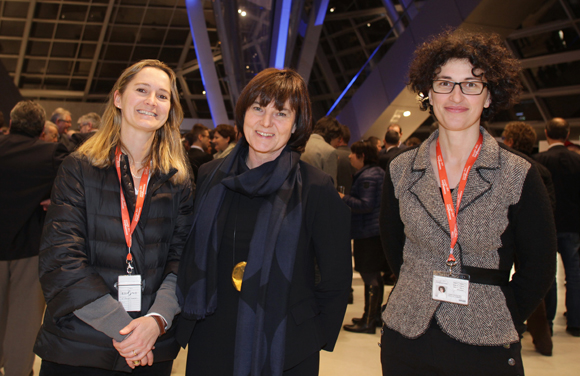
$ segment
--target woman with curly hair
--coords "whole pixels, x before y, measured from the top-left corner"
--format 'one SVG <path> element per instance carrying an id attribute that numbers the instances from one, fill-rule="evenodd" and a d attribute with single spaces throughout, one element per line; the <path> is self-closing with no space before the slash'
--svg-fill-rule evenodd
<path id="1" fill-rule="evenodd" d="M 525 159 L 499 144 L 480 124 L 514 103 L 521 89 L 518 81 L 519 63 L 506 49 L 498 36 L 448 31 L 419 46 L 410 68 L 410 86 L 422 99 L 422 109 L 429 109 L 439 123 L 438 129 L 418 147 L 398 154 L 387 168 L 383 192 L 380 222 L 381 236 L 389 264 L 398 278 L 383 312 L 384 329 L 381 358 L 384 375 L 523 375 L 520 336 L 525 329 L 523 323 L 541 301 L 554 279 L 556 241 L 554 223 L 549 199 L 537 169 Z M 521 266 L 510 279 L 510 272 L 516 256 Z M 445 290 L 444 296 L 438 292 L 441 285 Z"/>

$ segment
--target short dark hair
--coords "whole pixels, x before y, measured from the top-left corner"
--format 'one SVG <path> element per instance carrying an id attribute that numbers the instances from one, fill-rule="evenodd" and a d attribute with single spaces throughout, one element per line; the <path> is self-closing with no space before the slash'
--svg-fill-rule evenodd
<path id="1" fill-rule="evenodd" d="M 364 141 L 358 141 L 354 143 L 351 147 L 351 152 L 357 156 L 358 158 L 362 158 L 364 155 L 364 165 L 377 164 L 378 162 L 378 150 L 376 146 L 372 144 L 370 140 Z"/>
<path id="2" fill-rule="evenodd" d="M 393 128 L 397 127 L 399 131 L 397 133 L 400 135 L 402 132 L 402 130 L 399 124 L 393 123 L 388 126 L 388 130 L 392 130 Z"/>
<path id="3" fill-rule="evenodd" d="M 46 113 L 43 107 L 36 103 L 28 100 L 24 100 L 17 103 L 10 113 L 11 125 L 11 132 L 23 133 L 33 137 L 39 137 L 43 131 L 46 117 Z"/>
<path id="4" fill-rule="evenodd" d="M 391 129 L 387 131 L 384 138 L 385 143 L 392 145 L 398 145 L 400 138 L 400 134 L 396 131 Z"/>
<path id="5" fill-rule="evenodd" d="M 438 35 L 434 36 L 420 46 L 415 52 L 409 73 L 409 85 L 413 91 L 423 96 L 421 100 L 421 109 L 428 110 L 434 115 L 432 107 L 429 102 L 428 94 L 432 86 L 432 82 L 442 67 L 451 59 L 467 59 L 473 67 L 472 72 L 474 76 L 485 77 L 491 100 L 489 107 L 483 109 L 481 120 L 488 121 L 500 110 L 509 108 L 517 102 L 522 89 L 519 79 L 520 65 L 519 61 L 507 50 L 501 37 L 496 34 L 472 33 L 459 30 L 448 30 Z"/>
<path id="6" fill-rule="evenodd" d="M 229 142 L 230 144 L 236 141 L 236 132 L 234 128 L 234 127 L 228 124 L 218 124 L 220 125 L 216 126 L 215 131 L 220 134 L 223 138 L 228 138 L 229 136 Z"/>
<path id="7" fill-rule="evenodd" d="M 566 140 L 570 131 L 570 127 L 568 123 L 565 119 L 561 118 L 554 118 L 546 123 L 545 131 L 546 129 L 546 134 L 549 138 L 557 140 Z"/>
<path id="8" fill-rule="evenodd" d="M 342 136 L 341 136 L 344 142 L 348 144 L 350 140 L 351 135 L 350 130 L 347 125 L 341 125 L 342 132 Z"/>
<path id="9" fill-rule="evenodd" d="M 191 131 L 186 134 L 185 137 L 191 145 L 198 141 L 199 135 L 201 135 L 206 131 L 208 131 L 208 128 L 202 124 L 198 123 L 197 123 L 192 127 Z"/>
<path id="10" fill-rule="evenodd" d="M 267 68 L 255 76 L 246 86 L 242 91 L 235 108 L 235 121 L 238 129 L 241 134 L 241 139 L 245 140 L 245 135 L 243 130 L 244 120 L 246 112 L 254 102 L 258 100 L 260 106 L 265 107 L 274 102 L 275 107 L 279 110 L 282 110 L 286 101 L 288 100 L 291 108 L 295 113 L 295 130 L 288 141 L 288 145 L 295 151 L 303 151 L 305 145 L 312 132 L 312 118 L 311 105 L 307 86 L 301 76 L 293 70 L 289 69 L 285 69 Z"/>
<path id="11" fill-rule="evenodd" d="M 530 155 L 536 142 L 537 135 L 533 128 L 528 124 L 524 122 L 518 121 L 514 121 L 508 123 L 504 129 L 503 136 L 505 140 L 511 139 L 513 142 L 512 148 L 525 154 Z"/>
<path id="12" fill-rule="evenodd" d="M 333 117 L 326 116 L 319 119 L 314 126 L 313 132 L 322 136 L 328 144 L 333 139 L 342 137 L 342 126 L 338 120 Z"/>
<path id="13" fill-rule="evenodd" d="M 378 137 L 374 136 L 370 136 L 366 141 L 370 142 L 376 149 L 377 147 L 377 145 L 381 143 L 381 141 Z"/>
<path id="14" fill-rule="evenodd" d="M 416 146 L 421 144 L 423 142 L 417 137 L 409 137 L 411 138 L 407 139 L 405 143 L 407 147 L 411 147 Z"/>

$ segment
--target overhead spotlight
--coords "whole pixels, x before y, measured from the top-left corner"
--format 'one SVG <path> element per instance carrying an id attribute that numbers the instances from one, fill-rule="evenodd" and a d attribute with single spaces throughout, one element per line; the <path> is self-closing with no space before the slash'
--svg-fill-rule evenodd
<path id="1" fill-rule="evenodd" d="M 332 9 L 331 7 L 329 11 L 330 11 L 332 14 L 335 10 L 334 6 Z"/>
<path id="2" fill-rule="evenodd" d="M 367 27 L 371 27 L 371 24 L 369 23 L 367 23 Z"/>
<path id="3" fill-rule="evenodd" d="M 206 91 L 205 90 L 201 92 L 203 93 L 201 94 L 206 95 Z"/>
<path id="4" fill-rule="evenodd" d="M 242 11 L 241 14 L 242 17 L 245 17 L 247 15 L 246 11 Z"/>
<path id="5" fill-rule="evenodd" d="M 247 64 L 246 69 L 250 69 L 250 66 L 248 65 Z"/>
<path id="6" fill-rule="evenodd" d="M 242 13 L 242 10 L 240 9 L 238 9 L 238 13 Z"/>
<path id="7" fill-rule="evenodd" d="M 411 111 L 404 111 L 403 114 L 404 117 L 409 117 L 411 115 Z"/>

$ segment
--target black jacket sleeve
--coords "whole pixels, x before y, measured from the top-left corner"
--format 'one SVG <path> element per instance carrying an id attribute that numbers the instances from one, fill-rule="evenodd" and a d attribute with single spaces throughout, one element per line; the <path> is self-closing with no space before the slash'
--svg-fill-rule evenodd
<path id="1" fill-rule="evenodd" d="M 405 242 L 404 224 L 401 219 L 399 210 L 399 201 L 395 196 L 394 187 L 390 173 L 390 166 L 387 166 L 383 188 L 379 221 L 381 241 L 383 245 L 383 249 L 389 265 L 393 273 L 398 277 L 403 260 L 403 250 Z"/>
<path id="2" fill-rule="evenodd" d="M 326 342 L 324 350 L 332 352 L 341 328 L 346 309 L 352 281 L 352 267 L 350 235 L 350 212 L 347 206 L 342 202 L 329 177 L 327 177 L 328 181 L 321 189 L 318 196 L 311 199 L 311 204 L 316 205 L 315 216 L 313 221 L 312 240 L 320 273 L 320 282 L 316 285 L 315 294 Z"/>
<path id="3" fill-rule="evenodd" d="M 510 209 L 510 225 L 513 225 L 514 231 L 515 251 L 519 266 L 508 285 L 513 292 L 520 317 L 522 321 L 528 318 L 544 297 L 554 280 L 556 267 L 556 250 L 557 246 L 556 233 L 552 208 L 547 192 L 537 169 L 532 166 L 529 171 L 524 184 L 519 202 Z"/>
<path id="4" fill-rule="evenodd" d="M 86 244 L 86 220 L 85 193 L 82 176 L 81 160 L 73 156 L 69 156 L 62 164 L 55 181 L 44 227 L 39 256 L 39 264 L 40 280 L 48 309 L 53 317 L 57 319 L 68 314 L 109 293 L 109 290 L 102 278 L 89 264 L 85 250 Z"/>

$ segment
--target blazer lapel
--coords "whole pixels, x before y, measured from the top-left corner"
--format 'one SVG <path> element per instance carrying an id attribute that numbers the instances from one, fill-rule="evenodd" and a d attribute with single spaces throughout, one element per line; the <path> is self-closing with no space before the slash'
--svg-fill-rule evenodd
<path id="1" fill-rule="evenodd" d="M 420 146 L 416 157 L 412 165 L 412 172 L 417 175 L 417 179 L 411 184 L 409 191 L 414 194 L 421 205 L 428 214 L 438 225 L 445 233 L 449 235 L 449 226 L 444 204 L 440 189 L 437 182 L 438 178 L 431 165 L 429 151 L 431 142 L 434 142 L 438 136 L 438 130 Z M 461 201 L 459 211 L 460 212 L 473 203 L 491 189 L 492 183 L 485 177 L 486 171 L 499 169 L 499 146 L 493 137 L 484 129 L 480 128 L 484 137 L 481 152 L 473 167 L 469 172 L 468 180 Z M 452 195 L 455 207 L 457 203 L 457 192 L 455 189 Z"/>
<path id="2" fill-rule="evenodd" d="M 411 167 L 414 175 L 418 178 L 410 185 L 409 190 L 417 199 L 422 207 L 428 214 L 446 234 L 449 234 L 449 226 L 445 210 L 445 207 L 439 186 L 437 182 L 438 177 L 433 170 L 430 159 L 430 144 L 438 138 L 438 131 L 436 131 L 420 146 L 415 159 Z"/>
<path id="3" fill-rule="evenodd" d="M 481 128 L 481 131 L 484 137 L 480 154 L 475 162 L 473 167 L 470 171 L 464 193 L 460 204 L 459 213 L 473 203 L 491 189 L 492 185 L 487 172 L 499 169 L 500 164 L 499 157 L 499 146 L 496 141 L 485 129 Z M 456 194 L 454 191 L 454 202 L 456 206 Z"/>

